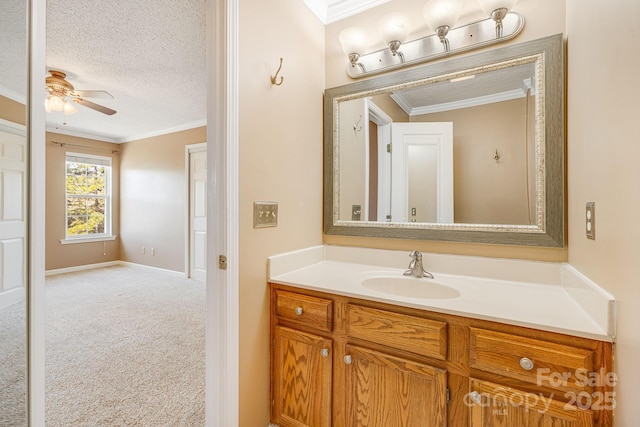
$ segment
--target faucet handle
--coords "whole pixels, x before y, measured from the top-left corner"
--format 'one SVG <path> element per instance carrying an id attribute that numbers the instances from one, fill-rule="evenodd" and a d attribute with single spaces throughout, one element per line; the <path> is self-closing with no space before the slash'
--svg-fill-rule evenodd
<path id="1" fill-rule="evenodd" d="M 409 256 L 414 259 L 419 260 L 423 259 L 422 258 L 422 256 L 421 252 L 417 251 L 418 250 L 413 250 L 410 254 Z"/>

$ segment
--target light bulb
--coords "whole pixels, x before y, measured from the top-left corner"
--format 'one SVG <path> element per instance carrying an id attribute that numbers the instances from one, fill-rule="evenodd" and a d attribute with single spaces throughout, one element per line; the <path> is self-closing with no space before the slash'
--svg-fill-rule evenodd
<path id="1" fill-rule="evenodd" d="M 64 102 L 63 101 L 60 97 L 55 95 L 51 95 L 48 100 L 49 100 L 48 104 L 51 110 L 54 111 L 62 111 L 63 109 Z"/>
<path id="2" fill-rule="evenodd" d="M 392 13 L 384 17 L 379 21 L 378 26 L 380 32 L 383 38 L 384 42 L 388 44 L 394 42 L 404 42 L 408 37 L 410 30 L 410 19 L 406 14 L 400 13 Z"/>
<path id="3" fill-rule="evenodd" d="M 78 111 L 76 107 L 70 102 L 69 101 L 65 101 L 63 107 L 63 111 L 64 115 L 70 115 Z"/>
<path id="4" fill-rule="evenodd" d="M 366 30 L 360 27 L 350 27 L 340 32 L 339 36 L 339 40 L 342 46 L 344 53 L 348 55 L 352 54 L 356 54 L 360 55 L 363 54 L 369 43 L 369 38 Z"/>
<path id="5" fill-rule="evenodd" d="M 440 28 L 445 26 L 451 28 L 457 23 L 464 4 L 463 0 L 430 0 L 425 5 L 423 9 L 423 15 L 428 25 L 433 31 L 437 31 Z"/>

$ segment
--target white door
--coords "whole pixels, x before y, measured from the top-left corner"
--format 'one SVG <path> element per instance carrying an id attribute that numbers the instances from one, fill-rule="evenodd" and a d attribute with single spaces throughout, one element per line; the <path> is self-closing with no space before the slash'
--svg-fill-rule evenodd
<path id="1" fill-rule="evenodd" d="M 198 148 L 189 149 L 189 222 L 190 226 L 189 235 L 189 276 L 194 279 L 204 281 L 206 278 L 206 235 L 207 231 L 206 227 L 207 217 L 207 155 L 206 148 L 199 145 Z"/>
<path id="2" fill-rule="evenodd" d="M 26 132 L 24 126 L 0 119 L 0 308 L 25 300 L 26 260 Z"/>
<path id="3" fill-rule="evenodd" d="M 393 222 L 424 222 L 453 223 L 453 122 L 417 122 L 415 123 L 392 123 L 392 145 L 391 156 L 392 160 L 391 187 L 391 213 Z"/>

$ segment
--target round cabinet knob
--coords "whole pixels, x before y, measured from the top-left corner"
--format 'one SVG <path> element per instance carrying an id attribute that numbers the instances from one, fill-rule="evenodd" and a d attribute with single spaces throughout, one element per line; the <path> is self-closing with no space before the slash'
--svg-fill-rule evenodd
<path id="1" fill-rule="evenodd" d="M 532 370 L 534 366 L 534 364 L 532 360 L 526 357 L 524 357 L 520 359 L 520 365 L 523 369 L 528 370 Z"/>
<path id="2" fill-rule="evenodd" d="M 481 403 L 482 399 L 482 397 L 480 393 L 476 391 L 472 391 L 474 392 L 469 393 L 469 397 L 472 402 L 477 403 Z"/>
<path id="3" fill-rule="evenodd" d="M 303 313 L 303 308 L 301 307 L 296 307 L 295 310 L 295 314 L 299 316 L 301 316 Z"/>
<path id="4" fill-rule="evenodd" d="M 322 348 L 324 349 L 321 349 L 320 353 L 323 358 L 327 358 L 329 355 L 329 350 L 326 348 Z"/>
<path id="5" fill-rule="evenodd" d="M 352 363 L 352 356 L 350 355 L 345 355 L 344 358 L 344 363 L 348 365 Z"/>

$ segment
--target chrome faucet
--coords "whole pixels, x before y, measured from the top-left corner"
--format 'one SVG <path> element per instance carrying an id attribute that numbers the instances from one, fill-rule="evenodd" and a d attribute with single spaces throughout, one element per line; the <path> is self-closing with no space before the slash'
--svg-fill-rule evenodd
<path id="1" fill-rule="evenodd" d="M 406 276 L 411 276 L 419 278 L 427 277 L 433 279 L 434 275 L 424 270 L 422 260 L 422 254 L 418 251 L 415 250 L 410 253 L 411 260 L 407 270 L 403 274 Z"/>

